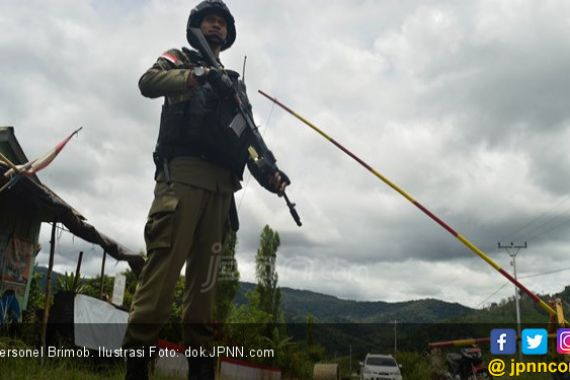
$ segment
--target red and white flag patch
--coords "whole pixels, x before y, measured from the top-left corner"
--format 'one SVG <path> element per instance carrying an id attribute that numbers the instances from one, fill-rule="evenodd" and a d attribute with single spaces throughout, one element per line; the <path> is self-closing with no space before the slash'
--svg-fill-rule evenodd
<path id="1" fill-rule="evenodd" d="M 173 55 L 167 52 L 161 55 L 161 58 L 163 58 L 169 61 L 174 64 L 177 64 L 178 61 L 176 57 Z"/>

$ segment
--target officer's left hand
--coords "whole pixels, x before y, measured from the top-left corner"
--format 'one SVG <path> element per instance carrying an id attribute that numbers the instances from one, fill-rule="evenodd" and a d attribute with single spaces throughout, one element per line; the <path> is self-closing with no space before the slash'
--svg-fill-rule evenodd
<path id="1" fill-rule="evenodd" d="M 269 180 L 270 184 L 276 189 L 277 194 L 280 196 L 284 193 L 285 189 L 290 183 L 289 179 L 286 176 L 282 177 L 280 172 L 279 171 L 274 173 L 273 177 Z"/>

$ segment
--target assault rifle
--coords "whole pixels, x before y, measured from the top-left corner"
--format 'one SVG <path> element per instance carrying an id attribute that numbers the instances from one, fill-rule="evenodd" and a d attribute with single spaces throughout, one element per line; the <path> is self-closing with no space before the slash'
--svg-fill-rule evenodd
<path id="1" fill-rule="evenodd" d="M 246 127 L 253 136 L 251 146 L 247 149 L 251 158 L 258 163 L 261 169 L 269 167 L 275 172 L 280 172 L 276 164 L 276 159 L 263 140 L 253 120 L 253 116 L 250 111 L 246 106 L 248 102 L 246 97 L 245 90 L 241 91 L 232 85 L 233 90 L 231 95 L 238 109 L 238 113 L 229 126 L 235 133 L 240 135 Z M 220 61 L 216 58 L 202 32 L 199 28 L 188 28 L 187 32 L 187 36 L 190 41 L 192 46 L 196 47 L 206 62 L 213 68 L 219 71 L 225 76 L 224 80 L 230 81 L 229 77 Z M 290 201 L 286 193 L 284 191 L 282 194 L 293 218 L 298 226 L 302 225 L 300 218 L 295 208 L 295 204 Z"/>

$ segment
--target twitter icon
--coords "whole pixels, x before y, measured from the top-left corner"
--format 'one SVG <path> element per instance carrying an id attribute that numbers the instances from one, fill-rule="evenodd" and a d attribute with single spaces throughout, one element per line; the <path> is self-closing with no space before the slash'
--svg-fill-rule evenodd
<path id="1" fill-rule="evenodd" d="M 546 329 L 523 329 L 522 334 L 521 341 L 522 349 L 522 353 L 526 355 L 543 355 L 547 354 L 548 348 L 548 334 Z"/>

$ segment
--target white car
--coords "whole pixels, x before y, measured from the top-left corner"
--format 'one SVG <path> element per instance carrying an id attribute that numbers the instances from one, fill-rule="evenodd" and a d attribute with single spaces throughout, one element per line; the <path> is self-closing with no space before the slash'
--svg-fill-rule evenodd
<path id="1" fill-rule="evenodd" d="M 364 362 L 361 362 L 361 380 L 402 380 L 401 367 L 391 355 L 371 354 L 370 353 L 366 355 Z"/>

